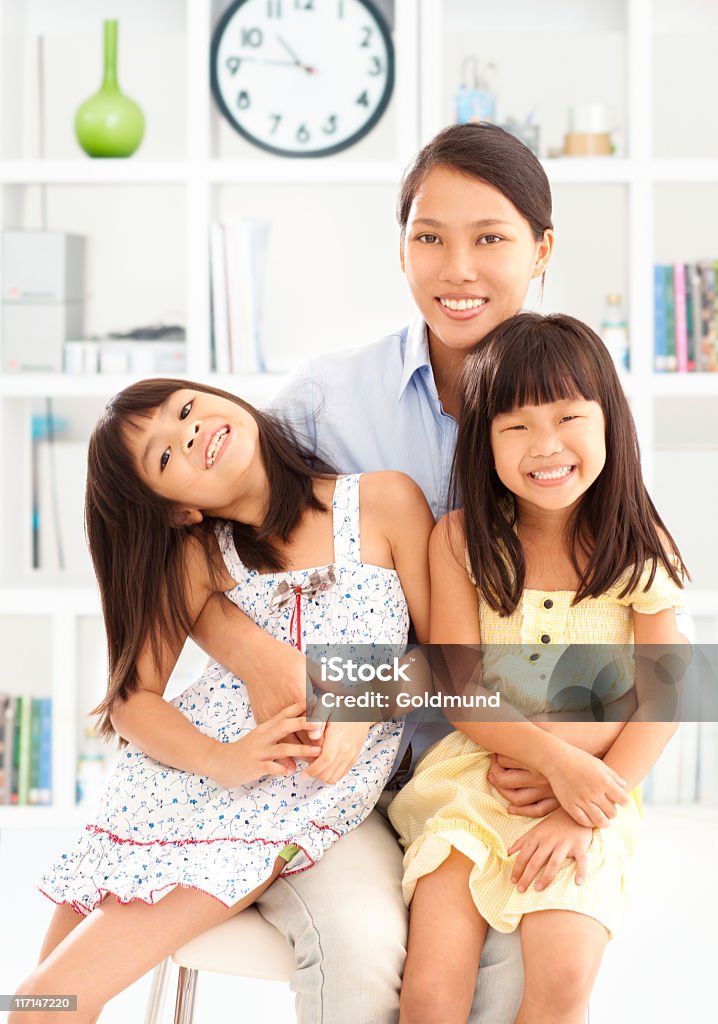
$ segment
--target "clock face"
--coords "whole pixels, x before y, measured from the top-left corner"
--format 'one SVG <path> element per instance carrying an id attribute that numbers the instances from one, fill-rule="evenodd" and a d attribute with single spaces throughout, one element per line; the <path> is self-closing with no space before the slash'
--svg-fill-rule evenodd
<path id="1" fill-rule="evenodd" d="M 212 90 L 221 110 L 236 130 L 251 142 L 272 153 L 292 157 L 328 156 L 354 144 L 375 126 L 390 100 L 394 79 L 393 45 L 386 24 L 369 0 L 237 0 L 225 12 L 215 31 L 211 53 Z"/>

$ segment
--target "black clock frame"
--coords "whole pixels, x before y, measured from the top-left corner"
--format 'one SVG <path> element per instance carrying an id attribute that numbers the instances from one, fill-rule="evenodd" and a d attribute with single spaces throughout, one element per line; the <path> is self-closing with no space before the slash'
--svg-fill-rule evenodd
<path id="1" fill-rule="evenodd" d="M 383 95 L 376 109 L 369 120 L 356 132 L 343 141 L 319 150 L 300 152 L 291 151 L 273 146 L 258 139 L 244 128 L 224 101 L 219 85 L 217 70 L 217 59 L 219 47 L 227 25 L 238 9 L 249 0 L 234 0 L 223 13 L 214 31 L 210 51 L 211 92 L 218 107 L 231 126 L 243 137 L 253 145 L 275 155 L 290 158 L 321 158 L 335 154 L 353 146 L 370 132 L 382 117 L 392 96 L 395 82 L 395 57 L 393 41 L 384 17 L 371 0 L 355 0 L 366 8 L 377 24 L 385 43 L 388 63 L 386 80 Z"/>

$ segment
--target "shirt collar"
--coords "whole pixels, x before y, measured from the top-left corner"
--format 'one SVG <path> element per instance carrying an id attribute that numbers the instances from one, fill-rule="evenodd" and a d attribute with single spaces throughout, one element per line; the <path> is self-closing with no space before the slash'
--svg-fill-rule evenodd
<path id="1" fill-rule="evenodd" d="M 429 353 L 427 326 L 423 318 L 419 316 L 411 325 L 408 331 L 404 355 L 404 364 L 397 397 L 401 398 L 409 383 L 417 372 L 426 369 L 433 376 Z"/>

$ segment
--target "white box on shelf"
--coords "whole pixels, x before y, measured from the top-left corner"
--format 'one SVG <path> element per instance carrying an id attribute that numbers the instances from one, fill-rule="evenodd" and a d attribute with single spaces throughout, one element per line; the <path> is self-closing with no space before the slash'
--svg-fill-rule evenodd
<path id="1" fill-rule="evenodd" d="M 81 336 L 83 332 L 84 308 L 80 303 L 29 304 L 21 303 L 4 303 L 2 307 L 2 368 L 4 372 L 32 371 L 61 372 L 63 367 L 63 351 L 66 339 Z"/>
<path id="2" fill-rule="evenodd" d="M 23 230 L 8 230 L 3 233 L 2 272 L 2 302 L 45 303 L 82 302 L 84 296 L 85 237 L 57 231 Z"/>

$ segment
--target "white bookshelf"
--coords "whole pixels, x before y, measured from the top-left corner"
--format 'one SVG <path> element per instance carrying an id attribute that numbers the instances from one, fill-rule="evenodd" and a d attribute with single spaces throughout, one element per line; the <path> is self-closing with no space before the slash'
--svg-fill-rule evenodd
<path id="1" fill-rule="evenodd" d="M 102 320 L 104 309 L 118 309 L 116 271 L 107 249 L 137 249 L 138 276 L 157 283 L 157 318 L 170 315 L 174 301 L 187 326 L 187 377 L 213 380 L 259 405 L 280 388 L 289 369 L 308 355 L 371 340 L 406 321 L 413 309 L 396 264 L 397 233 L 392 220 L 396 189 L 403 169 L 420 144 L 449 121 L 461 47 L 485 60 L 536 33 L 534 55 L 514 67 L 506 56 L 498 94 L 519 88 L 543 104 L 547 131 L 563 122 L 577 85 L 561 78 L 569 49 L 622 57 L 595 76 L 596 99 L 616 104 L 623 127 L 620 156 L 589 159 L 545 158 L 543 162 L 554 190 L 558 241 L 543 308 L 562 308 L 596 325 L 604 294 L 619 290 L 629 301 L 633 369 L 625 384 L 636 416 L 648 479 L 669 495 L 672 483 L 662 478 L 662 409 L 675 401 L 694 427 L 695 449 L 718 466 L 718 437 L 707 443 L 704 435 L 718 396 L 718 374 L 654 374 L 652 366 L 652 263 L 661 260 L 718 255 L 718 232 L 707 222 L 685 226 L 686 212 L 674 207 L 677 234 L 692 254 L 661 255 L 656 229 L 661 188 L 677 187 L 688 200 L 696 188 L 718 189 L 718 139 L 694 150 L 655 142 L 666 38 L 680 30 L 682 39 L 718 40 L 718 10 L 712 0 L 684 0 L 678 22 L 669 0 L 609 0 L 605 3 L 517 0 L 498 6 L 462 0 L 388 0 L 378 4 L 393 14 L 397 69 L 394 97 L 378 128 L 352 150 L 324 160 L 281 160 L 252 149 L 223 123 L 209 95 L 208 41 L 224 0 L 63 0 L 0 0 L 0 226 L 38 227 L 41 200 L 46 204 L 50 226 L 90 234 L 94 289 L 88 319 L 98 332 L 114 325 Z M 83 426 L 109 396 L 131 381 L 128 376 L 0 375 L 0 561 L 0 619 L 19 616 L 44 623 L 38 642 L 49 646 L 52 662 L 54 805 L 49 808 L 0 808 L 0 827 L 63 824 L 83 819 L 74 802 L 80 716 L 90 704 L 78 681 L 87 676 L 88 653 L 80 642 L 80 622 L 99 619 L 99 601 L 91 577 L 69 581 L 30 570 L 30 417 L 48 396 L 61 409 L 81 409 Z M 272 266 L 281 293 L 266 327 L 271 374 L 214 378 L 210 370 L 207 234 L 211 218 L 244 216 L 255 210 L 271 219 L 278 253 Z M 102 17 L 120 18 L 120 84 L 146 109 L 148 134 L 135 158 L 91 161 L 73 144 L 71 112 L 99 85 Z M 701 581 L 688 599 L 706 634 L 718 639 L 718 569 L 706 571 L 701 557 Z M 48 136 L 40 147 L 37 130 L 37 39 L 44 39 Z M 681 520 L 670 523 L 681 543 L 693 541 L 692 508 L 712 498 L 701 478 Z M 310 250 L 317 274 L 286 298 L 292 267 L 300 280 Z M 127 317 L 145 323 L 148 306 L 127 286 Z M 158 199 L 174 231 L 165 239 L 150 232 Z M 311 289 L 320 286 L 328 309 L 323 320 L 315 314 Z M 150 55 L 157 52 L 169 78 L 155 82 Z M 102 216 L 103 198 L 122 209 L 116 220 Z M 712 115 L 711 101 L 694 95 L 684 97 Z M 712 63 L 701 69 L 710 96 Z M 60 68 L 67 53 L 67 76 L 47 77 Z M 138 210 L 129 225 L 123 210 Z M 179 267 L 170 281 L 163 267 Z M 679 78 L 682 69 L 664 67 Z"/>

